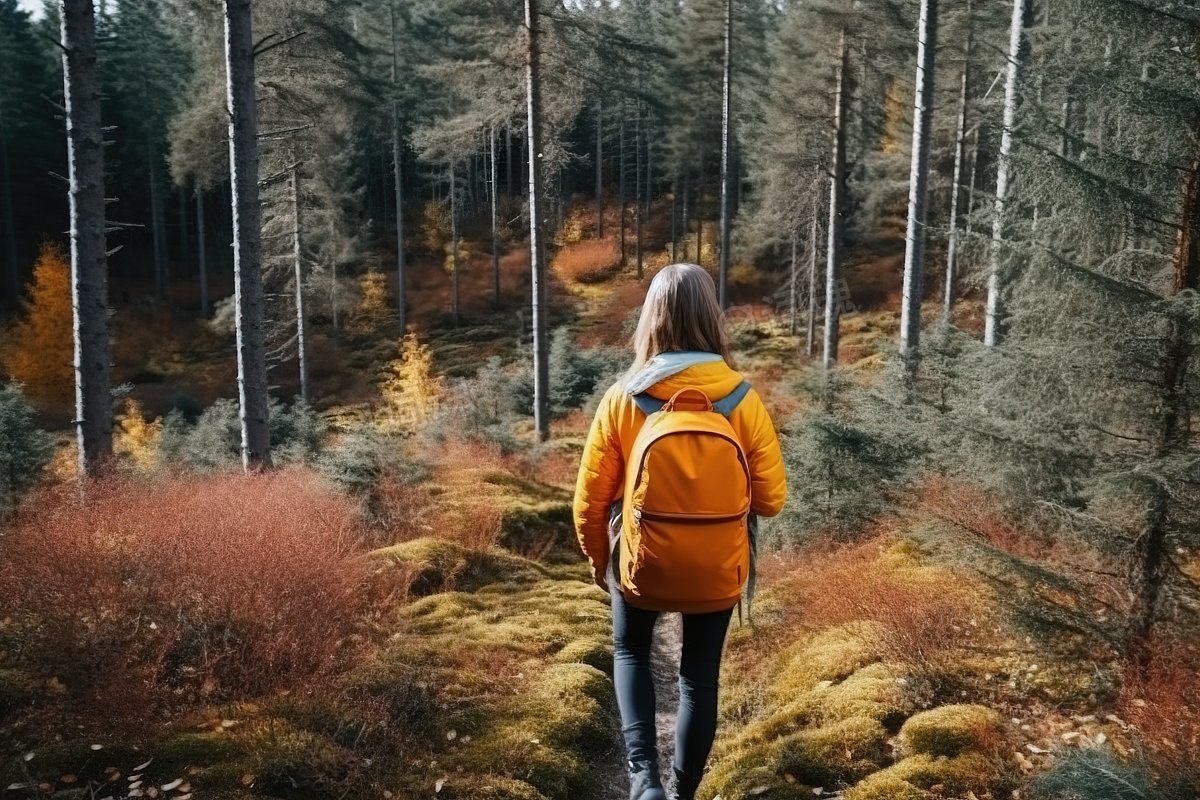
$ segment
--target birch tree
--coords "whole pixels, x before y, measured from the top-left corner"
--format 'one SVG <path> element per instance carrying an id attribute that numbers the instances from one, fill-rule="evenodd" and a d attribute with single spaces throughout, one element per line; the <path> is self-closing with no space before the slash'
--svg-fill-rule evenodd
<path id="1" fill-rule="evenodd" d="M 843 28 L 839 36 L 838 50 L 839 55 L 834 78 L 832 149 L 829 178 L 829 213 L 827 229 L 823 369 L 830 370 L 836 365 L 840 335 L 840 295 L 842 244 L 844 224 L 846 154 L 846 140 L 848 61 L 849 56 L 847 31 Z"/>
<path id="2" fill-rule="evenodd" d="M 969 91 L 972 51 L 972 39 L 971 0 L 967 0 L 965 7 L 966 22 L 963 51 L 963 63 L 961 72 L 951 191 L 951 200 L 944 286 L 943 309 L 943 321 L 948 324 L 953 321 L 953 306 L 955 298 L 955 289 L 959 235 L 959 209 L 963 191 L 963 170 L 966 146 Z"/>
<path id="3" fill-rule="evenodd" d="M 731 191 L 732 101 L 733 15 L 733 0 L 726 0 L 724 14 L 721 147 L 720 201 L 719 218 L 719 275 L 718 288 L 719 304 L 722 309 L 728 308 L 728 274 L 730 261 Z"/>
<path id="4" fill-rule="evenodd" d="M 528 206 L 530 234 L 534 392 L 534 413 L 536 436 L 540 442 L 549 438 L 549 381 L 546 306 L 547 294 L 544 244 L 546 211 L 543 198 L 542 107 L 539 55 L 539 0 L 525 0 L 526 54 L 525 68 L 527 99 L 526 127 L 529 171 L 528 176 Z"/>
<path id="5" fill-rule="evenodd" d="M 1024 35 L 1027 0 L 1013 0 L 1012 7 L 1000 150 L 998 154 L 996 193 L 993 216 L 992 236 L 986 300 L 984 344 L 994 347 L 1003 340 L 1005 315 L 1004 296 L 1007 291 L 1006 224 L 1007 203 L 1012 181 L 1014 134 L 1023 64 L 1025 56 Z"/>
<path id="6" fill-rule="evenodd" d="M 909 182 L 909 192 L 900 331 L 900 354 L 907 359 L 915 358 L 919 349 L 922 289 L 924 268 L 924 249 L 926 233 L 930 140 L 933 113 L 938 23 L 938 0 L 921 0 L 918 34 L 917 67 L 911 164 Z"/>
<path id="7" fill-rule="evenodd" d="M 76 433 L 79 474 L 95 475 L 112 455 L 113 410 L 109 361 L 108 300 L 103 131 L 101 120 L 101 91 L 97 69 L 96 24 L 92 0 L 61 0 L 61 43 L 63 54 L 64 100 L 66 113 L 70 219 L 72 304 L 73 309 Z"/>

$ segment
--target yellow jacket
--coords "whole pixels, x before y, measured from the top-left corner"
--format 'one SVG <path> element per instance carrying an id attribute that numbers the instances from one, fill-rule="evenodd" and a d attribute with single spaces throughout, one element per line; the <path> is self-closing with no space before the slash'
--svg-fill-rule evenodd
<path id="1" fill-rule="evenodd" d="M 610 556 L 607 526 L 611 505 L 622 497 L 625 466 L 637 435 L 646 417 L 637 407 L 633 397 L 625 393 L 623 382 L 618 382 L 607 391 L 600 403 L 583 452 L 573 505 L 576 536 L 596 576 L 605 576 Z M 752 389 L 732 413 L 729 420 L 746 453 L 751 474 L 752 513 L 761 516 L 773 516 L 779 513 L 786 499 L 786 481 L 780 446 L 772 421 L 758 393 Z M 653 385 L 646 393 L 658 399 L 668 399 L 678 390 L 687 387 L 700 388 L 714 403 L 731 393 L 743 380 L 742 376 L 722 361 L 693 365 Z"/>

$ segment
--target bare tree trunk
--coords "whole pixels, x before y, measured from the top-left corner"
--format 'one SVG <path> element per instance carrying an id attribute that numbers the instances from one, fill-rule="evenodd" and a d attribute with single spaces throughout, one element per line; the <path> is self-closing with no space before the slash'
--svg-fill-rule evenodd
<path id="1" fill-rule="evenodd" d="M 602 100 L 598 96 L 596 114 L 595 189 L 596 221 L 597 238 L 604 238 L 603 202 L 603 115 Z"/>
<path id="2" fill-rule="evenodd" d="M 649 129 L 649 119 L 647 119 L 646 141 L 645 150 L 646 163 L 645 172 L 645 189 L 643 193 L 644 201 L 644 209 L 642 215 L 643 218 L 642 227 L 648 226 L 650 222 L 652 193 L 653 188 L 652 183 L 652 169 L 653 165 L 652 158 L 652 139 Z M 642 275 L 642 270 L 639 264 L 639 279 Z"/>
<path id="3" fill-rule="evenodd" d="M 806 352 L 810 359 L 815 353 L 815 331 L 817 296 L 817 264 L 819 244 L 818 218 L 820 211 L 820 182 L 818 178 L 813 184 L 813 211 L 810 224 L 809 252 L 808 299 L 808 306 L 806 338 Z"/>
<path id="4" fill-rule="evenodd" d="M 329 263 L 331 279 L 330 288 L 331 323 L 334 331 L 339 331 L 339 279 L 337 255 L 333 248 L 329 248 Z M 335 234 L 333 217 L 329 217 L 329 230 L 331 242 Z"/>
<path id="5" fill-rule="evenodd" d="M 731 194 L 731 180 L 732 94 L 731 78 L 732 68 L 733 0 L 726 0 L 725 7 L 722 107 L 721 160 L 719 226 L 719 270 L 718 291 L 719 305 L 723 309 L 728 308 L 728 274 L 730 262 Z"/>
<path id="6" fill-rule="evenodd" d="M 494 299 L 494 305 L 498 309 L 500 305 L 500 272 L 498 222 L 497 140 L 496 129 L 491 127 L 489 137 L 490 181 L 490 206 L 491 240 Z"/>
<path id="7" fill-rule="evenodd" d="M 958 227 L 959 209 L 962 192 L 962 175 L 966 146 L 966 126 L 968 111 L 968 89 L 972 51 L 971 0 L 967 0 L 966 11 L 968 21 L 964 49 L 964 61 L 960 81 L 959 107 L 956 133 L 947 252 L 943 307 L 943 321 L 948 324 L 952 323 L 958 247 Z"/>
<path id="8" fill-rule="evenodd" d="M 694 213 L 696 220 L 696 241 L 695 245 L 696 255 L 696 264 L 702 264 L 702 258 L 703 217 L 701 211 L 701 205 L 704 189 L 703 174 L 697 178 L 696 191 L 696 209 Z"/>
<path id="9" fill-rule="evenodd" d="M 68 153 L 75 389 L 78 465 L 80 475 L 95 475 L 112 453 L 113 410 L 109 361 L 108 303 L 103 136 L 95 35 L 95 21 L 92 0 L 62 0 L 61 30 Z"/>
<path id="10" fill-rule="evenodd" d="M 306 403 L 309 399 L 309 381 L 306 346 L 306 321 L 304 307 L 304 291 L 303 258 L 301 232 L 301 209 L 299 183 L 300 179 L 298 165 L 293 165 L 291 172 L 291 199 L 293 210 L 292 245 L 293 272 L 297 335 L 297 352 L 299 376 L 300 396 Z"/>
<path id="11" fill-rule="evenodd" d="M 399 325 L 402 337 L 407 330 L 406 305 L 406 254 L 403 212 L 404 201 L 403 184 L 403 151 L 398 98 L 394 96 L 392 103 L 392 154 L 394 178 L 394 203 L 397 244 L 397 306 Z M 396 13 L 394 3 L 389 4 L 391 16 L 392 59 L 391 76 L 394 92 L 398 92 L 398 53 L 396 37 Z M 334 315 L 336 330 L 336 309 Z"/>
<path id="12" fill-rule="evenodd" d="M 799 280 L 798 267 L 798 231 L 793 229 L 791 237 L 791 252 L 789 290 L 789 333 L 793 336 L 797 335 L 798 329 L 798 284 Z"/>
<path id="13" fill-rule="evenodd" d="M 11 183 L 11 177 L 6 135 L 2 109 L 0 109 L 0 201 L 3 205 L 2 238 L 4 239 L 5 281 L 7 288 L 4 304 L 0 304 L 0 309 L 14 310 L 19 307 L 22 285 L 18 260 Z"/>
<path id="14" fill-rule="evenodd" d="M 627 228 L 626 215 L 626 167 L 625 116 L 623 107 L 620 114 L 619 130 L 618 155 L 619 164 L 618 189 L 619 218 L 620 262 L 621 269 L 625 268 L 626 254 L 626 232 Z"/>
<path id="15" fill-rule="evenodd" d="M 251 0 L 224 0 L 228 114 L 229 118 L 229 158 L 231 174 L 237 354 L 243 466 L 248 470 L 269 467 L 271 463 L 268 388 L 263 327 L 264 295 L 261 270 L 261 239 L 258 176 L 257 120 Z"/>
<path id="16" fill-rule="evenodd" d="M 151 220 L 152 247 L 155 289 L 155 299 L 160 302 L 164 299 L 166 282 L 165 251 L 165 245 L 162 234 L 162 207 L 158 177 L 157 158 L 153 148 L 148 145 L 147 163 L 148 167 L 149 197 Z"/>
<path id="17" fill-rule="evenodd" d="M 547 293 L 543 237 L 544 229 L 541 216 L 544 212 L 542 164 L 542 120 L 538 41 L 538 0 L 525 0 L 525 18 L 528 40 L 526 56 L 527 112 L 527 127 L 529 162 L 529 201 L 532 284 L 532 316 L 534 372 L 534 414 L 537 439 L 542 442 L 549 438 L 549 387 L 546 306 Z"/>
<path id="18" fill-rule="evenodd" d="M 643 226 L 642 203 L 642 142 L 643 138 L 642 125 L 642 110 L 640 101 L 635 126 L 634 146 L 635 150 L 634 157 L 635 174 L 634 179 L 634 210 L 636 222 L 635 235 L 635 259 L 637 276 L 640 281 L 643 276 Z"/>
<path id="19" fill-rule="evenodd" d="M 460 264 L 458 218 L 457 160 L 452 157 L 449 169 L 449 190 L 452 245 L 452 321 L 456 328 L 460 322 Z"/>
<path id="20" fill-rule="evenodd" d="M 178 189 L 179 217 L 179 264 L 181 269 L 186 270 L 186 274 L 190 275 L 190 271 L 187 267 L 190 250 L 189 231 L 188 227 L 189 219 L 187 192 L 182 184 Z"/>
<path id="21" fill-rule="evenodd" d="M 921 318 L 921 303 L 923 291 L 924 259 L 927 217 L 928 167 L 935 86 L 936 48 L 938 29 L 938 0 L 921 0 L 918 34 L 918 51 L 913 133 L 901 318 L 900 354 L 911 361 L 918 355 Z"/>
<path id="22" fill-rule="evenodd" d="M 514 168 L 511 130 L 506 127 L 505 134 L 505 152 L 506 174 L 506 190 L 510 198 L 514 196 Z"/>
<path id="23" fill-rule="evenodd" d="M 829 217 L 827 233 L 827 255 L 823 368 L 827 370 L 833 368 L 837 362 L 840 328 L 840 303 L 841 256 L 843 229 L 843 213 L 846 158 L 846 118 L 847 102 L 848 42 L 846 30 L 842 29 L 839 42 L 839 59 L 835 75 L 833 150 L 831 159 Z"/>
<path id="24" fill-rule="evenodd" d="M 1001 142 L 998 157 L 997 183 L 986 302 L 984 344 L 991 347 L 999 344 L 1004 335 L 1005 308 L 1003 295 L 1007 292 L 1005 269 L 1005 213 L 1011 179 L 1013 139 L 1019 90 L 1024 57 L 1023 43 L 1026 0 L 1013 0 Z"/>
<path id="25" fill-rule="evenodd" d="M 194 191 L 195 195 L 197 242 L 198 281 L 199 279 L 201 314 L 203 318 L 207 318 L 209 311 L 209 300 L 205 234 L 204 197 L 198 186 Z"/>
<path id="26" fill-rule="evenodd" d="M 682 261 L 686 262 L 689 261 L 690 230 L 689 207 L 689 187 L 688 174 L 685 170 L 682 181 L 682 216 L 681 223 Z"/>
<path id="27" fill-rule="evenodd" d="M 679 180 L 677 175 L 673 177 L 671 190 L 672 192 L 671 211 L 670 246 L 670 257 L 672 264 L 677 261 L 678 216 L 679 194 Z"/>

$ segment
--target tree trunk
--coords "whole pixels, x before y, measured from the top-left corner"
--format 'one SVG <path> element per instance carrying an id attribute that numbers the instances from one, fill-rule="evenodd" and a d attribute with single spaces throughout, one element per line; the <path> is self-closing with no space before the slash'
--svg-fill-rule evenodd
<path id="1" fill-rule="evenodd" d="M 682 180 L 682 196 L 681 225 L 680 229 L 682 245 L 682 262 L 689 262 L 690 227 L 689 210 L 689 187 L 688 174 L 685 170 Z"/>
<path id="2" fill-rule="evenodd" d="M 596 222 L 597 238 L 603 238 L 604 234 L 603 205 L 603 118 L 602 100 L 598 97 L 596 113 L 595 188 Z"/>
<path id="3" fill-rule="evenodd" d="M 525 0 L 525 18 L 528 40 L 526 55 L 527 125 L 529 172 L 529 202 L 532 285 L 532 311 L 534 378 L 534 414 L 537 439 L 542 442 L 549 438 L 549 427 L 547 321 L 545 259 L 543 239 L 544 223 L 540 216 L 544 213 L 542 163 L 542 120 L 538 44 L 538 0 Z"/>
<path id="4" fill-rule="evenodd" d="M 451 257 L 452 269 L 452 322 L 456 328 L 460 322 L 460 272 L 457 187 L 457 161 L 453 157 L 450 162 L 449 177 L 449 189 L 452 247 Z"/>
<path id="5" fill-rule="evenodd" d="M 702 264 L 702 258 L 703 215 L 702 217 L 701 206 L 703 198 L 704 185 L 703 180 L 703 174 L 697 178 L 696 189 L 696 199 L 695 204 L 696 208 L 694 214 L 696 221 L 696 241 L 695 245 L 696 255 L 696 264 Z"/>
<path id="6" fill-rule="evenodd" d="M 823 368 L 827 370 L 833 368 L 837 362 L 840 328 L 840 307 L 841 251 L 843 231 L 843 213 L 846 158 L 846 114 L 847 98 L 848 46 L 847 32 L 842 29 L 839 42 L 839 60 L 836 68 L 835 79 L 833 150 L 831 160 L 829 214 L 827 234 L 827 255 Z"/>
<path id="7" fill-rule="evenodd" d="M 506 174 L 506 189 L 507 193 L 510 198 L 515 195 L 513 160 L 512 139 L 511 131 L 506 127 L 505 134 L 505 152 Z"/>
<path id="8" fill-rule="evenodd" d="M 726 0 L 725 8 L 723 61 L 720 198 L 719 221 L 719 269 L 718 292 L 719 305 L 723 309 L 728 308 L 728 274 L 730 262 L 731 194 L 731 142 L 733 121 L 731 116 L 732 88 L 731 84 L 732 66 L 733 0 Z"/>
<path id="9" fill-rule="evenodd" d="M 329 263 L 331 279 L 330 288 L 331 324 L 335 332 L 339 330 L 339 280 L 337 255 L 332 246 L 329 250 Z M 329 228 L 330 240 L 332 241 L 335 234 L 333 217 L 329 216 Z"/>
<path id="10" fill-rule="evenodd" d="M 157 156 L 152 147 L 148 147 L 147 163 L 148 167 L 149 198 L 151 217 L 151 226 L 155 295 L 156 300 L 160 302 L 164 300 L 166 284 L 165 245 L 162 228 L 162 206 L 158 176 Z"/>
<path id="11" fill-rule="evenodd" d="M 497 151 L 496 132 L 494 127 L 490 129 L 489 142 L 490 174 L 490 210 L 492 262 L 494 298 L 494 306 L 498 309 L 500 305 L 500 270 L 498 224 L 498 200 Z"/>
<path id="12" fill-rule="evenodd" d="M 649 129 L 649 120 L 647 120 L 645 155 L 646 160 L 645 173 L 645 189 L 643 193 L 644 205 L 642 215 L 641 230 L 649 226 L 651 214 L 652 187 L 652 140 Z M 642 267 L 639 262 L 639 278 L 642 278 Z M 640 230 L 639 238 L 643 237 Z"/>
<path id="13" fill-rule="evenodd" d="M 797 335 L 798 329 L 798 282 L 799 278 L 798 271 L 798 233 L 794 228 L 791 237 L 791 254 L 789 288 L 789 333 L 793 336 Z"/>
<path id="14" fill-rule="evenodd" d="M 181 270 L 186 270 L 185 274 L 190 275 L 190 271 L 187 267 L 190 250 L 189 232 L 188 227 L 189 218 L 187 194 L 185 187 L 181 185 L 178 189 L 179 217 L 179 264 Z"/>
<path id="15" fill-rule="evenodd" d="M 300 179 L 298 166 L 293 166 L 291 173 L 291 199 L 293 210 L 292 245 L 293 272 L 297 335 L 297 353 L 299 377 L 300 396 L 306 403 L 309 399 L 309 381 L 306 346 L 306 327 L 304 305 L 303 259 L 301 233 L 301 209 L 299 183 Z"/>
<path id="16" fill-rule="evenodd" d="M 959 208 L 962 191 L 962 175 L 966 146 L 966 126 L 968 111 L 968 90 L 972 49 L 971 10 L 971 0 L 967 0 L 966 8 L 967 22 L 967 30 L 963 52 L 964 60 L 960 81 L 960 90 L 952 184 L 943 307 L 943 321 L 947 324 L 953 323 L 953 306 L 955 295 L 956 265 L 958 245 L 958 226 Z"/>
<path id="17" fill-rule="evenodd" d="M 815 350 L 815 332 L 817 285 L 818 234 L 818 219 L 820 211 L 820 193 L 819 180 L 814 180 L 813 189 L 813 209 L 810 225 L 809 250 L 808 301 L 808 306 L 806 338 L 806 352 L 811 360 Z"/>
<path id="18" fill-rule="evenodd" d="M 113 412 L 109 358 L 108 304 L 103 135 L 95 37 L 95 21 L 92 0 L 63 0 L 61 8 L 61 42 L 63 49 L 64 104 L 66 111 L 68 157 L 75 385 L 78 465 L 80 475 L 95 475 L 112 453 Z"/>
<path id="19" fill-rule="evenodd" d="M 22 284 L 17 251 L 10 168 L 3 116 L 3 109 L 0 109 L 0 202 L 3 206 L 2 234 L 0 236 L 4 240 L 3 255 L 5 262 L 5 282 L 7 289 L 4 303 L 0 305 L 0 310 L 15 310 L 20 307 Z"/>
<path id="20" fill-rule="evenodd" d="M 204 209 L 204 197 L 198 186 L 195 190 L 196 225 L 198 276 L 200 292 L 201 317 L 207 319 L 209 311 L 209 300 L 205 235 L 206 236 Z"/>
<path id="21" fill-rule="evenodd" d="M 228 114 L 229 118 L 229 159 L 231 174 L 237 354 L 243 466 L 248 470 L 270 467 L 271 463 L 268 388 L 263 328 L 264 296 L 261 268 L 261 240 L 258 174 L 257 119 L 251 0 L 224 0 Z"/>
<path id="22" fill-rule="evenodd" d="M 938 24 L 938 0 L 921 0 L 918 34 L 918 50 L 913 133 L 901 318 L 900 354 L 908 360 L 915 359 L 919 353 L 919 345 L 927 215 L 927 202 L 931 122 L 933 114 Z"/>
<path id="23" fill-rule="evenodd" d="M 626 167 L 625 116 L 623 107 L 620 114 L 618 151 L 619 167 L 618 185 L 620 268 L 624 270 L 626 258 L 626 232 L 627 228 L 626 215 Z"/>
<path id="24" fill-rule="evenodd" d="M 984 344 L 988 346 L 995 346 L 1003 340 L 1005 319 L 1004 295 L 1007 291 L 1007 274 L 1004 237 L 1005 233 L 1005 213 L 1011 179 L 1013 139 L 1020 82 L 1023 68 L 1024 52 L 1023 44 L 1026 0 L 1013 0 L 1001 142 L 998 157 L 997 180 L 986 303 Z"/>
<path id="25" fill-rule="evenodd" d="M 678 214 L 679 188 L 679 180 L 677 175 L 672 180 L 671 220 L 670 237 L 670 258 L 672 263 L 677 262 Z"/>
<path id="26" fill-rule="evenodd" d="M 394 190 L 395 194 L 394 203 L 397 244 L 397 309 L 400 330 L 402 337 L 407 330 L 406 307 L 406 255 L 403 213 L 404 198 L 403 189 L 403 149 L 400 124 L 399 101 L 397 97 L 393 97 L 392 108 L 392 150 Z M 391 18 L 392 56 L 391 76 L 394 92 L 398 92 L 398 53 L 396 37 L 395 3 L 390 3 Z M 336 309 L 334 315 L 336 330 Z"/>
<path id="27" fill-rule="evenodd" d="M 636 223 L 635 234 L 635 259 L 637 276 L 640 281 L 643 276 L 643 232 L 642 197 L 642 142 L 643 138 L 642 125 L 642 110 L 640 101 L 635 126 L 634 146 L 635 150 L 634 157 L 635 174 L 634 179 L 634 210 Z"/>

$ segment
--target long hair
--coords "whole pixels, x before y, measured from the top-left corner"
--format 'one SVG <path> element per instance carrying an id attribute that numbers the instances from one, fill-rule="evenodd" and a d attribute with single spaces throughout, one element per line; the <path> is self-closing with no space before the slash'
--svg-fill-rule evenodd
<path id="1" fill-rule="evenodd" d="M 635 358 L 625 378 L 631 377 L 652 358 L 660 353 L 679 351 L 699 351 L 717 353 L 732 365 L 727 335 L 713 280 L 703 267 L 690 263 L 677 263 L 665 267 L 656 274 L 649 286 L 632 342 Z"/>

